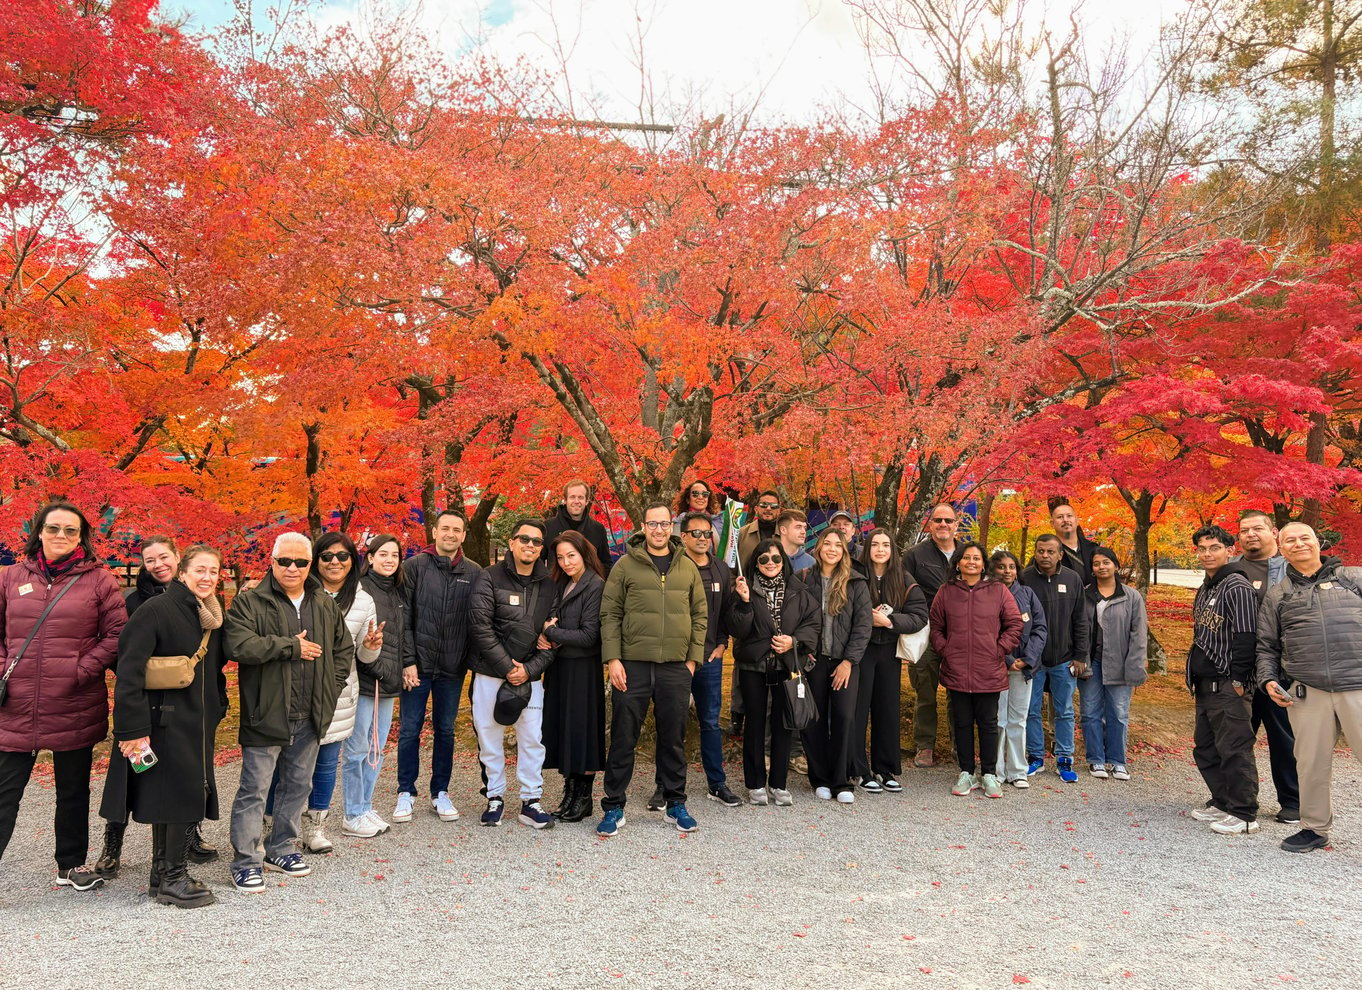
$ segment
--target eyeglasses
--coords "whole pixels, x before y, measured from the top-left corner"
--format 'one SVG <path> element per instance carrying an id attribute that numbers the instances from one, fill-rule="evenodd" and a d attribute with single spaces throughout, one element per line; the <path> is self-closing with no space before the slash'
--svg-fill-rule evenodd
<path id="1" fill-rule="evenodd" d="M 274 561 L 276 565 L 285 570 L 295 567 L 299 569 L 306 569 L 310 566 L 311 558 L 301 558 L 275 557 Z"/>
<path id="2" fill-rule="evenodd" d="M 779 508 L 779 503 L 773 502 L 757 502 L 757 508 L 770 510 Z"/>
<path id="3" fill-rule="evenodd" d="M 542 547 L 545 541 L 540 537 L 531 536 L 523 534 L 518 534 L 512 538 L 523 545 Z"/>
<path id="4" fill-rule="evenodd" d="M 42 528 L 42 532 L 47 535 L 51 536 L 62 535 L 68 538 L 75 538 L 79 536 L 80 531 L 80 527 L 62 527 L 55 524 L 47 523 Z"/>
<path id="5" fill-rule="evenodd" d="M 949 524 L 953 524 L 957 521 L 953 518 L 938 517 L 930 519 L 930 522 L 935 524 L 940 523 Z"/>
<path id="6" fill-rule="evenodd" d="M 698 539 L 709 539 L 713 535 L 712 530 L 703 530 L 694 529 L 685 531 L 683 535 Z"/>
<path id="7" fill-rule="evenodd" d="M 666 530 L 672 528 L 673 522 L 668 519 L 663 521 L 645 521 L 644 526 L 650 530 Z"/>
<path id="8" fill-rule="evenodd" d="M 779 564 L 783 562 L 783 557 L 773 554 L 767 554 L 758 557 L 756 562 L 759 566 L 771 564 Z"/>
<path id="9" fill-rule="evenodd" d="M 348 563 L 351 559 L 351 554 L 347 551 L 338 551 L 334 552 L 328 551 L 317 555 L 320 561 L 329 563 L 334 561 L 342 563 Z"/>

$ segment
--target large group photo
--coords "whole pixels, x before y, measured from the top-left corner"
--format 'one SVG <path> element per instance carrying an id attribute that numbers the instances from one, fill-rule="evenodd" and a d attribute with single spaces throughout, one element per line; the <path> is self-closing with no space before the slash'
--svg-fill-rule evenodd
<path id="1" fill-rule="evenodd" d="M 1362 161 L 1362 1 L 1154 0 L 1142 11 L 1080 0 L 751 0 L 750 4 L 321 0 L 267 9 L 248 0 L 16 0 L 0 10 L 0 951 L 15 984 L 157 986 L 305 981 L 326 986 L 449 985 L 840 987 L 1346 984 L 1362 957 L 1352 945 L 1362 849 L 1362 424 Z"/>

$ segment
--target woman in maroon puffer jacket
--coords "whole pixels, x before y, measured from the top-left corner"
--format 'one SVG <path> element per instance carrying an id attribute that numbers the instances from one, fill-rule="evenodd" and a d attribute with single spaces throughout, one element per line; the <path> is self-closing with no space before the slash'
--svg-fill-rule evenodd
<path id="1" fill-rule="evenodd" d="M 950 698 L 960 776 L 951 793 L 962 797 L 981 787 L 988 798 L 1002 797 L 1002 785 L 994 773 L 977 774 L 973 739 L 977 727 L 979 751 L 987 762 L 998 749 L 997 709 L 999 695 L 1008 685 L 1006 656 L 1018 646 L 1024 622 L 1009 588 L 987 576 L 984 548 L 970 541 L 958 547 L 950 562 L 955 576 L 939 589 L 930 609 L 930 644 L 942 659 L 940 679 Z"/>
<path id="2" fill-rule="evenodd" d="M 94 555 L 90 524 L 73 504 L 55 501 L 38 512 L 24 551 L 26 560 L 0 572 L 0 678 L 9 673 L 6 697 L 0 707 L 0 856 L 12 835 L 22 794 L 30 777 L 38 750 L 52 750 L 57 803 L 54 824 L 59 884 L 86 891 L 104 881 L 86 866 L 92 749 L 108 732 L 108 695 L 105 672 L 115 664 L 119 634 L 126 621 L 126 608 L 116 580 Z M 26 650 L 22 648 L 46 608 L 58 595 L 62 595 L 40 626 Z"/>

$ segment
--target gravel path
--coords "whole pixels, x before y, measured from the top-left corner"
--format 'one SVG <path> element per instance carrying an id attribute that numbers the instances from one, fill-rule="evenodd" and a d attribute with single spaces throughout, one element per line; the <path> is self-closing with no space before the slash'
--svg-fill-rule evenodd
<path id="1" fill-rule="evenodd" d="M 702 829 L 686 837 L 644 808 L 652 767 L 640 763 L 624 829 L 613 841 L 597 841 L 588 823 L 536 833 L 511 821 L 496 830 L 479 828 L 476 764 L 463 753 L 455 772 L 461 821 L 441 824 L 422 804 L 414 821 L 376 840 L 337 840 L 335 855 L 311 857 L 314 875 L 296 880 L 267 873 L 272 885 L 260 896 L 234 892 L 223 863 L 196 868 L 221 898 L 218 906 L 189 912 L 153 904 L 144 896 L 149 829 L 132 827 L 122 877 L 93 894 L 51 887 L 51 790 L 31 784 L 0 876 L 0 985 L 18 988 L 287 987 L 602 987 L 778 987 L 997 987 L 1006 985 L 1147 987 L 1356 986 L 1362 909 L 1362 768 L 1340 754 L 1336 762 L 1337 845 L 1330 851 L 1295 857 L 1276 849 L 1290 829 L 1268 819 L 1253 838 L 1221 838 L 1184 814 L 1205 795 L 1186 756 L 1136 762 L 1130 784 L 1089 779 L 1063 786 L 1050 771 L 998 801 L 950 796 L 951 768 L 910 772 L 903 795 L 861 796 L 852 808 L 816 801 L 798 777 L 795 808 L 725 808 L 701 798 L 690 803 Z M 392 757 L 380 779 L 380 812 L 393 807 Z M 223 794 L 234 793 L 237 765 L 218 771 Z M 226 847 L 226 822 L 211 823 L 209 838 Z M 1264 783 L 1264 809 L 1277 810 L 1270 783 Z M 690 786 L 702 795 L 703 775 L 692 767 Z"/>

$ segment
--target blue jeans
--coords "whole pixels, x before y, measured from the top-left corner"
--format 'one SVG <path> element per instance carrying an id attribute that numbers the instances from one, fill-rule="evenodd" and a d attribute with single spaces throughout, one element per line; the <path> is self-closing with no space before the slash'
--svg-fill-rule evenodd
<path id="1" fill-rule="evenodd" d="M 722 701 L 722 678 L 723 658 L 711 662 L 698 664 L 692 679 L 692 690 L 699 724 L 701 758 L 710 789 L 726 783 L 726 776 L 723 766 L 722 732 L 719 726 L 719 717 Z"/>
<path id="2" fill-rule="evenodd" d="M 383 760 L 383 751 L 389 736 L 396 698 L 380 699 L 376 706 L 372 695 L 361 695 L 358 700 L 355 728 L 351 736 L 345 741 L 342 772 L 343 807 L 346 818 L 355 818 L 370 811 L 372 798 Z M 376 727 L 377 734 L 377 752 L 371 756 L 371 742 Z"/>
<path id="3" fill-rule="evenodd" d="M 315 766 L 312 773 L 312 786 L 307 803 L 307 811 L 328 811 L 334 793 L 339 759 L 344 740 L 318 746 Z M 266 798 L 265 815 L 274 815 L 275 797 L 280 777 L 280 769 L 276 766 Z"/>
<path id="4" fill-rule="evenodd" d="M 1056 759 L 1072 759 L 1074 752 L 1075 724 L 1074 719 L 1074 696 L 1076 679 L 1070 671 L 1068 663 L 1052 667 L 1043 666 L 1037 670 L 1032 680 L 1030 706 L 1027 719 L 1026 744 L 1028 760 L 1044 759 L 1044 729 L 1041 713 L 1047 682 L 1051 690 L 1054 738 L 1054 755 Z"/>
<path id="5" fill-rule="evenodd" d="M 1124 765 L 1126 761 L 1126 748 L 1129 714 L 1133 685 L 1103 685 L 1101 662 L 1091 664 L 1092 677 L 1079 681 L 1079 690 L 1086 761 L 1090 764 L 1103 764 Z"/>
<path id="6" fill-rule="evenodd" d="M 457 678 L 432 679 L 422 676 L 417 686 L 402 692 L 399 704 L 398 791 L 415 795 L 420 761 L 420 740 L 429 699 L 434 734 L 431 757 L 430 797 L 434 798 L 442 791 L 448 790 L 453 764 L 454 730 L 464 679 L 462 672 Z"/>

